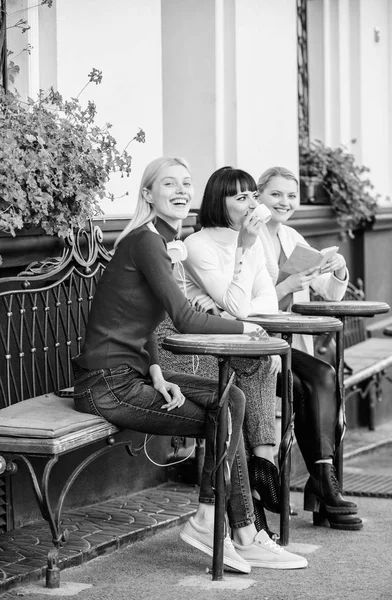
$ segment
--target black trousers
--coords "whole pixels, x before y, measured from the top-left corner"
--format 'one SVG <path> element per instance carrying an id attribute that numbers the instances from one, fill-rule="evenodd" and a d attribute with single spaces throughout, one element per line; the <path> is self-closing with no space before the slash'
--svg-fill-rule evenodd
<path id="1" fill-rule="evenodd" d="M 315 461 L 322 459 L 334 457 L 335 449 L 335 432 L 338 414 L 335 383 L 336 378 L 335 369 L 327 363 L 309 354 L 293 348 L 292 353 L 293 395 L 293 408 L 295 413 L 294 428 L 297 441 L 308 470 L 310 471 Z M 280 396 L 280 376 L 278 376 L 277 387 L 277 395 Z"/>

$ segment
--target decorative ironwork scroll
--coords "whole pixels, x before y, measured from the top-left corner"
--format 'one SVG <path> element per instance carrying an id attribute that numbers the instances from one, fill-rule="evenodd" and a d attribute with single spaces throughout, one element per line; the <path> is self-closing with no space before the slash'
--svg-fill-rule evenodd
<path id="1" fill-rule="evenodd" d="M 71 357 L 79 354 L 90 309 L 98 281 L 112 255 L 104 248 L 102 230 L 90 222 L 89 226 L 78 230 L 65 239 L 61 256 L 30 264 L 25 271 L 14 277 L 0 278 L 0 409 L 27 398 L 72 386 L 73 380 Z"/>

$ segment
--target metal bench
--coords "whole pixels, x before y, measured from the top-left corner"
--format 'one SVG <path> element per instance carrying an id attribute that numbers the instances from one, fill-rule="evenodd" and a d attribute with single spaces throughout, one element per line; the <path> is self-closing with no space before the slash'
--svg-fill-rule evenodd
<path id="1" fill-rule="evenodd" d="M 346 316 L 343 338 L 344 350 L 344 376 L 345 402 L 356 396 L 367 403 L 367 416 L 369 429 L 374 431 L 376 420 L 376 405 L 382 401 L 382 384 L 384 379 L 392 380 L 387 372 L 392 366 L 392 339 L 376 337 L 369 338 L 366 329 L 366 321 L 364 315 Z M 335 355 L 333 334 L 315 337 L 315 349 L 316 355 L 330 362 L 335 366 Z M 349 283 L 344 299 L 347 302 L 365 301 L 365 297 L 362 280 L 358 279 L 357 287 Z M 313 293 L 310 300 L 318 302 L 320 298 Z M 384 335 L 388 336 L 388 329 L 384 331 Z M 386 304 L 386 310 L 390 308 Z"/>
<path id="2" fill-rule="evenodd" d="M 59 587 L 58 549 L 67 542 L 69 532 L 61 526 L 61 514 L 66 496 L 77 477 L 88 465 L 110 449 L 123 445 L 131 455 L 135 455 L 129 437 L 114 426 L 102 418 L 77 412 L 70 397 L 59 397 L 54 391 L 70 388 L 73 384 L 71 358 L 80 352 L 88 315 L 98 279 L 111 257 L 103 245 L 101 229 L 90 224 L 89 230 L 82 229 L 65 240 L 61 257 L 32 264 L 18 276 L 0 279 L 0 483 L 5 491 L 5 503 L 1 507 L 7 530 L 12 528 L 10 501 L 10 475 L 15 474 L 21 462 L 27 467 L 42 516 L 49 523 L 54 547 L 48 554 L 48 565 L 46 577 L 48 587 Z M 90 453 L 84 454 L 81 461 L 62 484 L 57 500 L 52 497 L 52 471 L 61 456 L 81 448 L 89 447 Z"/>

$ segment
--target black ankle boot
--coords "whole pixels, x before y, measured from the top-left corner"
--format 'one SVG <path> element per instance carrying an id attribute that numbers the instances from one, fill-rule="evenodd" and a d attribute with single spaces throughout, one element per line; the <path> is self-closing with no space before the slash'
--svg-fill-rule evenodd
<path id="1" fill-rule="evenodd" d="M 316 526 L 329 526 L 333 529 L 346 530 L 359 530 L 363 528 L 363 523 L 361 519 L 356 515 L 348 514 L 336 514 L 328 513 L 325 509 L 321 509 L 319 513 L 313 513 L 313 524 Z"/>
<path id="2" fill-rule="evenodd" d="M 271 531 L 268 526 L 267 521 L 262 502 L 254 497 L 253 496 L 253 501 L 255 521 L 255 526 L 258 531 L 265 530 L 266 532 L 272 540 L 276 541 L 279 539 L 279 535 Z"/>
<path id="3" fill-rule="evenodd" d="M 279 474 L 276 466 L 268 460 L 262 457 L 252 456 L 248 464 L 249 475 L 251 488 L 257 491 L 260 497 L 262 505 L 271 512 L 280 513 L 280 487 Z"/>
<path id="4" fill-rule="evenodd" d="M 353 502 L 345 500 L 341 493 L 340 486 L 335 474 L 335 470 L 334 466 L 328 463 L 315 463 L 310 476 L 305 486 L 304 495 L 304 510 L 316 512 L 320 512 L 320 507 L 330 514 L 357 514 L 357 505 Z"/>

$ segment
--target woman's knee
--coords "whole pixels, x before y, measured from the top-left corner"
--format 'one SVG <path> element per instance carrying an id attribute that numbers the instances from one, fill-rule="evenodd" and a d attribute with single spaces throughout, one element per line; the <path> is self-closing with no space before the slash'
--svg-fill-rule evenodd
<path id="1" fill-rule="evenodd" d="M 324 361 L 306 353 L 297 350 L 293 350 L 293 358 L 292 363 L 294 372 L 298 377 L 301 382 L 305 382 L 314 392 L 318 389 L 327 390 L 332 393 L 334 392 L 336 379 L 335 370 L 330 364 Z"/>
<path id="2" fill-rule="evenodd" d="M 329 364 L 323 361 L 317 361 L 317 367 L 314 371 L 314 376 L 313 378 L 315 386 L 321 387 L 325 390 L 327 389 L 331 394 L 335 393 L 336 381 L 336 373 L 334 368 Z"/>
<path id="3" fill-rule="evenodd" d="M 245 409 L 246 401 L 244 393 L 236 386 L 232 385 L 230 389 L 229 399 L 230 409 L 231 414 L 233 419 L 240 420 L 242 423 L 245 413 Z"/>

